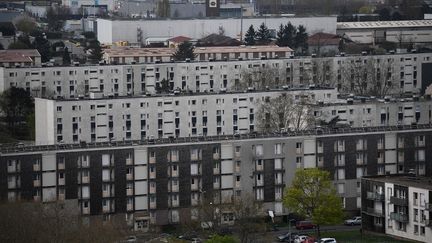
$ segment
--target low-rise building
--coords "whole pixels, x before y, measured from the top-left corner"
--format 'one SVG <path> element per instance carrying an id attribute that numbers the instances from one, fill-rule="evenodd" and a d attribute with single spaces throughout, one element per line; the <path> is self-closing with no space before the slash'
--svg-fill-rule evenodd
<path id="1" fill-rule="evenodd" d="M 362 178 L 362 228 L 367 231 L 381 233 L 400 238 L 421 242 L 429 242 L 432 235 L 432 182 L 430 177 L 417 176 L 418 172 L 425 168 L 417 167 L 413 167 L 412 173 L 403 175 L 387 175 L 366 177 Z M 405 149 L 405 153 L 411 153 L 415 154 L 415 159 L 424 159 L 425 153 L 423 150 L 417 150 L 415 146 L 425 141 L 414 139 L 414 147 L 409 146 Z"/>
<path id="2" fill-rule="evenodd" d="M 41 56 L 39 52 L 35 49 L 22 49 L 18 50 L 0 50 L 0 66 L 7 67 L 25 67 L 40 66 L 41 64 Z"/>
<path id="3" fill-rule="evenodd" d="M 293 50 L 289 47 L 267 46 L 228 46 L 218 47 L 212 46 L 214 47 L 196 47 L 194 52 L 198 61 L 233 60 L 246 59 L 277 58 L 285 58 L 289 57 L 293 54 Z M 169 62 L 173 60 L 171 56 L 175 53 L 176 49 L 172 48 L 143 48 L 119 47 L 118 48 L 106 49 L 104 52 L 103 59 L 110 64 L 125 64 L 146 63 Z M 165 43 L 168 38 L 162 38 Z"/>

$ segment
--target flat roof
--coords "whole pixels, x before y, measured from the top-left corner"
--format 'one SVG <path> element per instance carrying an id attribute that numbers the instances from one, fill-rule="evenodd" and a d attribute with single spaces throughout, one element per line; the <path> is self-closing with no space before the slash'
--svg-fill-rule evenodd
<path id="1" fill-rule="evenodd" d="M 346 29 L 367 29 L 371 28 L 375 29 L 386 28 L 405 28 L 409 27 L 411 28 L 428 27 L 432 28 L 432 20 L 407 20 L 405 21 L 377 21 L 355 22 L 338 22 L 337 25 L 337 30 Z"/>
<path id="2" fill-rule="evenodd" d="M 288 47 L 281 47 L 274 45 L 267 46 L 231 46 L 209 47 L 195 47 L 194 53 L 198 55 L 206 53 L 233 53 L 256 52 L 292 52 L 293 50 Z M 105 49 L 104 51 L 107 56 L 112 57 L 125 57 L 148 56 L 172 56 L 176 49 L 174 48 L 144 48 L 122 47 L 118 47 L 110 49 Z"/>
<path id="3" fill-rule="evenodd" d="M 403 186 L 421 188 L 429 190 L 432 190 L 432 177 L 416 176 L 414 175 L 404 174 L 402 175 L 393 175 L 371 176 L 367 176 L 363 178 L 365 179 L 380 182 L 386 183 L 390 183 L 399 185 Z"/>
<path id="4" fill-rule="evenodd" d="M 263 133 L 255 133 L 231 135 L 199 136 L 195 137 L 165 138 L 156 138 L 154 139 L 121 141 L 81 143 L 69 144 L 41 145 L 28 145 L 7 144 L 0 147 L 0 156 L 8 154 L 12 155 L 17 154 L 29 153 L 47 151 L 68 151 L 88 149 L 97 149 L 130 148 L 136 146 L 151 145 L 188 144 L 216 143 L 225 142 L 230 140 L 235 141 L 259 139 L 265 139 L 284 138 L 304 136 L 315 136 L 319 137 L 334 136 L 339 134 L 344 135 L 356 133 L 359 134 L 375 133 L 392 132 L 428 131 L 432 131 L 432 124 L 423 124 L 425 125 L 407 126 L 408 125 L 401 126 L 369 127 L 343 128 L 336 129 L 322 128 L 309 130 L 285 132 Z"/>

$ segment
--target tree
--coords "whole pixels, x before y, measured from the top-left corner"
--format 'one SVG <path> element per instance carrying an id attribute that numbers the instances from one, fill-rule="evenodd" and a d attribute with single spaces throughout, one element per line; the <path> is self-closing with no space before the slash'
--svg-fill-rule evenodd
<path id="1" fill-rule="evenodd" d="M 225 34 L 225 28 L 223 26 L 219 26 L 218 29 L 218 35 L 224 36 Z"/>
<path id="2" fill-rule="evenodd" d="M 250 26 L 246 33 L 245 34 L 245 44 L 250 46 L 251 45 L 255 45 L 256 41 L 255 42 L 256 34 L 255 30 L 253 26 L 254 25 L 250 25 Z"/>
<path id="3" fill-rule="evenodd" d="M 14 42 L 13 41 L 10 45 L 9 43 L 8 49 L 30 49 L 30 47 L 23 42 L 18 40 Z"/>
<path id="4" fill-rule="evenodd" d="M 89 43 L 89 46 L 88 44 L 87 49 L 89 53 L 88 58 L 90 62 L 94 64 L 97 63 L 102 60 L 103 54 L 102 48 L 101 47 L 99 41 L 95 40 L 91 40 Z"/>
<path id="5" fill-rule="evenodd" d="M 284 28 L 284 37 L 286 41 L 286 46 L 291 47 L 296 47 L 296 44 L 295 39 L 297 35 L 297 28 L 294 26 L 289 22 Z"/>
<path id="6" fill-rule="evenodd" d="M 306 70 L 303 74 L 304 79 L 311 81 L 310 83 L 311 83 L 317 86 L 326 87 L 335 87 L 336 85 L 336 81 L 334 76 L 334 72 L 331 69 L 332 65 L 332 61 L 324 58 L 316 58 L 312 59 L 312 72 Z M 312 73 L 312 77 L 307 77 L 311 75 Z"/>
<path id="7" fill-rule="evenodd" d="M 298 96 L 298 101 L 291 94 L 283 93 L 280 96 L 262 101 L 258 101 L 257 122 L 258 130 L 265 132 L 285 131 L 290 129 L 296 131 L 308 129 L 312 125 L 314 125 L 315 121 L 311 106 L 310 94 L 302 93 Z"/>
<path id="8" fill-rule="evenodd" d="M 159 0 L 159 2 L 157 4 L 157 13 L 158 17 L 162 17 L 165 18 L 170 17 L 170 5 L 169 0 Z"/>
<path id="9" fill-rule="evenodd" d="M 66 7 L 62 6 L 60 6 L 55 8 L 53 7 L 49 7 L 46 14 L 46 20 L 48 25 L 48 29 L 54 31 L 60 31 L 63 27 L 65 23 L 65 21 L 70 13 L 70 9 Z"/>
<path id="10" fill-rule="evenodd" d="M 18 125 L 25 122 L 27 118 L 34 110 L 34 103 L 31 97 L 29 92 L 21 88 L 12 87 L 0 94 L 0 109 L 5 116 L 8 126 L 9 130 L 15 133 L 17 129 Z"/>
<path id="11" fill-rule="evenodd" d="M 264 22 L 260 25 L 260 26 L 256 34 L 257 40 L 258 43 L 263 44 L 268 44 L 271 40 L 271 36 L 270 31 L 267 26 L 266 26 Z"/>
<path id="12" fill-rule="evenodd" d="M 391 20 L 390 11 L 388 8 L 383 8 L 378 11 L 379 16 L 379 20 L 382 21 L 389 21 Z"/>
<path id="13" fill-rule="evenodd" d="M 194 47 L 192 44 L 192 43 L 186 41 L 178 45 L 178 47 L 172 57 L 175 61 L 184 61 L 187 59 L 194 60 L 195 58 Z"/>
<path id="14" fill-rule="evenodd" d="M 0 42 L 0 50 L 4 50 L 4 48 L 2 44 Z"/>
<path id="15" fill-rule="evenodd" d="M 70 54 L 67 47 L 64 47 L 63 58 L 62 56 L 63 61 L 63 65 L 67 65 L 71 64 L 71 61 Z"/>
<path id="16" fill-rule="evenodd" d="M 22 16 L 24 17 L 20 17 L 17 21 L 16 19 L 15 25 L 17 29 L 18 30 L 23 32 L 27 35 L 31 33 L 32 31 L 36 29 L 36 22 L 31 18 L 26 16 Z"/>
<path id="17" fill-rule="evenodd" d="M 320 226 L 327 225 L 337 224 L 341 222 L 344 216 L 342 200 L 337 193 L 330 178 L 330 173 L 316 168 L 311 168 L 309 169 L 300 169 L 296 171 L 295 176 L 290 187 L 286 189 L 283 201 L 284 205 L 292 212 L 312 220 L 317 226 L 318 239 L 321 237 Z"/>
<path id="18" fill-rule="evenodd" d="M 281 24 L 279 27 L 279 29 L 277 33 L 276 40 L 276 44 L 281 47 L 283 46 L 287 46 L 286 39 L 285 41 L 284 29 L 284 25 Z"/>
<path id="19" fill-rule="evenodd" d="M 5 219 L 0 221 L 0 242 L 33 242 L 37 243 L 48 242 L 95 242 L 99 243 L 108 242 L 117 242 L 122 239 L 124 234 L 121 228 L 117 227 L 111 222 L 101 222 L 97 219 L 91 219 L 88 225 L 82 222 L 85 220 L 78 214 L 79 210 L 73 202 L 48 202 L 44 203 L 34 202 L 18 201 L 0 204 L 0 218 Z"/>
<path id="20" fill-rule="evenodd" d="M 300 53 L 303 54 L 307 51 L 308 47 L 308 42 L 307 44 L 308 37 L 308 33 L 307 35 L 306 29 L 303 25 L 299 25 L 298 28 L 297 33 L 295 37 L 295 42 L 294 47 L 300 49 Z"/>
<path id="21" fill-rule="evenodd" d="M 48 62 L 51 58 L 51 48 L 50 43 L 45 37 L 42 33 L 35 37 L 33 44 L 34 48 L 38 50 L 41 55 L 41 61 L 44 62 Z"/>
<path id="22" fill-rule="evenodd" d="M 160 83 L 156 83 L 156 89 L 157 93 L 169 93 L 171 89 L 169 82 L 170 81 L 164 78 Z"/>
<path id="23" fill-rule="evenodd" d="M 393 61 L 390 59 L 378 59 L 371 57 L 367 58 L 360 58 L 351 62 L 346 62 L 341 68 L 341 78 L 339 81 L 338 87 L 341 92 L 349 93 L 353 93 L 360 96 L 369 96 L 384 97 L 390 93 L 391 93 L 395 80 L 392 74 L 393 72 Z"/>
<path id="24" fill-rule="evenodd" d="M 85 31 L 87 32 L 83 32 L 82 35 L 87 39 L 96 39 L 95 33 L 90 31 Z"/>
<path id="25" fill-rule="evenodd" d="M 233 89 L 241 91 L 251 88 L 258 90 L 264 90 L 268 88 L 272 89 L 275 88 L 279 88 L 283 85 L 280 81 L 279 75 L 280 69 L 276 68 L 259 66 L 259 67 L 246 68 L 242 70 L 241 75 L 242 78 L 234 83 Z"/>

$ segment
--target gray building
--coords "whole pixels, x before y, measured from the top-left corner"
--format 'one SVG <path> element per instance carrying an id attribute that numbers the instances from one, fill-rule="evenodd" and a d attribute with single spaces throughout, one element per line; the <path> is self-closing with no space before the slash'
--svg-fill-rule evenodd
<path id="1" fill-rule="evenodd" d="M 205 199 L 209 199 L 216 207 L 222 203 L 229 203 L 238 198 L 245 198 L 250 194 L 254 200 L 263 202 L 263 208 L 274 211 L 277 218 L 288 213 L 282 203 L 284 188 L 290 185 L 296 169 L 319 167 L 330 172 L 338 192 L 343 199 L 345 210 L 356 215 L 361 207 L 361 188 L 365 189 L 360 180 L 363 176 L 405 173 L 415 170 L 419 175 L 432 176 L 431 158 L 427 155 L 432 141 L 432 127 L 428 125 L 419 125 L 415 127 L 408 126 L 358 129 L 308 131 L 283 134 L 263 134 L 198 138 L 162 139 L 105 143 L 93 143 L 69 144 L 22 147 L 0 147 L 0 199 L 11 201 L 20 200 L 50 201 L 76 200 L 81 214 L 86 217 L 101 217 L 106 220 L 119 218 L 137 229 L 147 229 L 150 224 L 161 225 L 185 223 L 193 219 L 193 212 Z M 221 223 L 230 223 L 230 217 L 222 217 L 232 212 L 221 211 Z"/>
<path id="2" fill-rule="evenodd" d="M 81 141 L 104 142 L 112 140 L 142 140 L 150 138 L 187 137 L 241 134 L 248 133 L 258 130 L 256 117 L 260 104 L 271 98 L 286 94 L 292 95 L 293 99 L 299 101 L 304 96 L 308 96 L 312 102 L 320 101 L 331 104 L 337 100 L 337 91 L 333 89 L 298 89 L 261 92 L 238 93 L 182 95 L 175 96 L 129 97 L 57 100 L 36 99 L 36 144 L 52 144 L 60 142 L 71 143 L 77 143 Z"/>
<path id="3" fill-rule="evenodd" d="M 157 87 L 162 87 L 161 82 L 167 79 L 171 90 L 180 90 L 184 92 L 203 92 L 244 91 L 248 87 L 258 89 L 264 89 L 267 85 L 271 88 L 280 88 L 284 86 L 295 87 L 307 87 L 312 84 L 317 86 L 332 87 L 337 87 L 341 93 L 367 94 L 380 96 L 391 95 L 399 96 L 403 95 L 422 94 L 432 82 L 432 59 L 429 53 L 407 53 L 403 54 L 366 56 L 343 56 L 327 58 L 299 58 L 257 59 L 236 61 L 194 62 L 156 63 L 117 65 L 50 67 L 12 68 L 0 68 L 0 92 L 13 86 L 25 88 L 36 97 L 72 98 L 88 96 L 92 93 L 100 93 L 103 97 L 150 94 L 155 94 Z M 266 80 L 267 84 L 263 84 L 262 80 Z"/>
<path id="4" fill-rule="evenodd" d="M 432 185 L 430 177 L 417 176 L 415 171 L 411 171 L 413 173 L 402 175 L 370 176 L 362 178 L 362 228 L 366 231 L 385 234 L 399 238 L 421 242 L 429 242 L 432 235 L 432 213 L 431 215 L 432 205 L 431 201 L 432 195 Z M 419 152 L 415 151 L 416 155 Z"/>

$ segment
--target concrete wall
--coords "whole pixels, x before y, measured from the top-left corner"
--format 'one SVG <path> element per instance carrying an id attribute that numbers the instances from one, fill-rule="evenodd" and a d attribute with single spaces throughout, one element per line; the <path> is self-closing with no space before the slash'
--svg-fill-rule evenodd
<path id="1" fill-rule="evenodd" d="M 35 118 L 36 134 L 35 139 L 37 144 L 55 144 L 55 136 L 54 138 L 56 128 L 54 125 L 56 121 L 54 121 L 54 108 L 54 101 L 36 98 L 35 101 Z"/>

